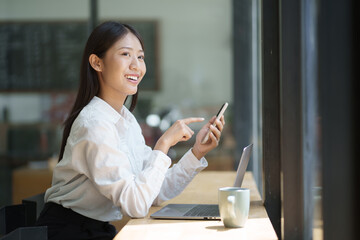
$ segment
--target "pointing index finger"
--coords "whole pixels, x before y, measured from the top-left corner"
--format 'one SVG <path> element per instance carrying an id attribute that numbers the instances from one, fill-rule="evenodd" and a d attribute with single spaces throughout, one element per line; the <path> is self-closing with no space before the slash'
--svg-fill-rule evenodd
<path id="1" fill-rule="evenodd" d="M 183 120 L 185 124 L 189 124 L 195 122 L 199 122 L 204 121 L 204 118 L 200 118 L 190 117 L 192 118 L 187 118 L 183 119 Z"/>

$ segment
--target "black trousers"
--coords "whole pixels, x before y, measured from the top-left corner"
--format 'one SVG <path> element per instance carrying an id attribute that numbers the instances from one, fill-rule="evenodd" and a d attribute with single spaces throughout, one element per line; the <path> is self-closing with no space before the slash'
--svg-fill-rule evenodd
<path id="1" fill-rule="evenodd" d="M 103 222 L 86 217 L 60 205 L 52 202 L 45 203 L 45 205 L 37 221 L 36 226 L 48 226 L 48 240 L 110 240 L 114 238 L 116 234 L 116 230 L 115 227 L 107 222 Z"/>

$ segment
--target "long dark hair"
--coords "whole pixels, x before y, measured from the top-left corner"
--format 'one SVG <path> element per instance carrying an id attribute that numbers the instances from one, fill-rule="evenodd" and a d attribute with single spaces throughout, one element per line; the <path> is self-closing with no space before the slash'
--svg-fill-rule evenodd
<path id="1" fill-rule="evenodd" d="M 80 112 L 91 100 L 95 96 L 99 93 L 100 86 L 96 71 L 91 66 L 89 62 L 89 55 L 94 54 L 100 58 L 104 57 L 107 50 L 117 41 L 123 37 L 128 33 L 132 33 L 138 38 L 144 51 L 144 45 L 141 36 L 135 29 L 128 25 L 119 23 L 117 22 L 109 21 L 101 24 L 94 29 L 88 39 L 83 53 L 80 72 L 80 83 L 76 99 L 71 111 L 64 123 L 63 135 L 59 157 L 59 162 L 63 157 L 65 146 L 73 123 Z M 137 102 L 138 92 L 136 92 L 132 97 L 131 105 L 129 110 L 134 111 Z"/>

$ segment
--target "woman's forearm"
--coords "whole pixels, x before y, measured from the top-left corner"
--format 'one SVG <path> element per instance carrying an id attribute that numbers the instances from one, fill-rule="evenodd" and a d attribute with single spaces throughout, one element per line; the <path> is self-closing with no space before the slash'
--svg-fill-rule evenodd
<path id="1" fill-rule="evenodd" d="M 162 153 L 167 154 L 170 148 L 170 145 L 162 138 L 160 138 L 157 142 L 154 148 L 154 150 L 158 150 L 164 152 Z"/>

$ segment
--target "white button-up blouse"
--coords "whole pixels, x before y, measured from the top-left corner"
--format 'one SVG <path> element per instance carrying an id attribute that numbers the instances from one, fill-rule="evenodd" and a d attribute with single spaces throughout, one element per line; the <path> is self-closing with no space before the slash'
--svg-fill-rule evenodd
<path id="1" fill-rule="evenodd" d="M 146 216 L 152 204 L 156 205 L 177 196 L 195 176 L 199 172 L 207 166 L 207 162 L 204 157 L 199 161 L 190 150 L 175 164 L 170 168 L 171 162 L 170 158 L 161 151 L 153 150 L 146 145 L 139 125 L 132 113 L 124 105 L 120 114 L 104 101 L 95 96 L 90 102 L 80 113 L 73 124 L 65 148 L 63 159 L 55 166 L 53 174 L 52 185 L 45 193 L 45 202 L 54 202 L 90 218 L 103 221 L 112 221 L 122 219 L 122 212 L 132 217 L 142 217 Z"/>

